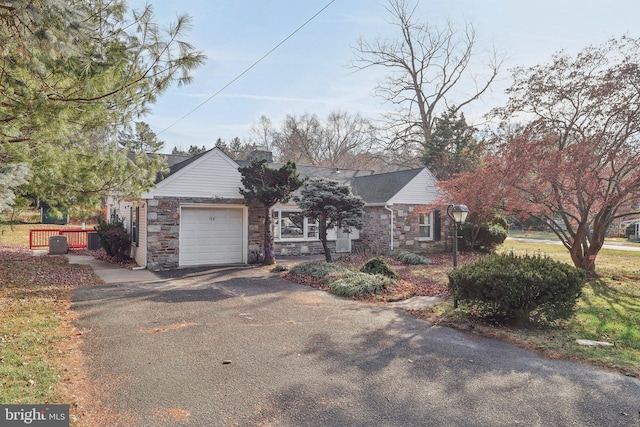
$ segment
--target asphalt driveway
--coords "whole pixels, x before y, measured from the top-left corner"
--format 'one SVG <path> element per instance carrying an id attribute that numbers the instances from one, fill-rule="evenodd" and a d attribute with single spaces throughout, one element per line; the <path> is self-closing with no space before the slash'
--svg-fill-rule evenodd
<path id="1" fill-rule="evenodd" d="M 182 276 L 152 282 L 76 289 L 73 307 L 79 314 L 78 327 L 84 331 L 83 346 L 92 382 L 102 389 L 104 402 L 116 415 L 112 425 L 141 426 L 506 426 L 640 426 L 640 381 L 620 374 L 569 361 L 550 360 L 501 342 L 474 337 L 446 328 L 434 327 L 397 309 L 365 305 L 285 281 L 262 268 L 246 267 L 201 271 L 182 271 Z"/>

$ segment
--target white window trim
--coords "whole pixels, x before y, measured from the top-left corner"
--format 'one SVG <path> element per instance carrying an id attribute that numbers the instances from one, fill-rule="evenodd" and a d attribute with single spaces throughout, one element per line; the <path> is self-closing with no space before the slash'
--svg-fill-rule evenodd
<path id="1" fill-rule="evenodd" d="M 279 227 L 282 223 L 282 212 L 291 212 L 298 213 L 302 211 L 300 209 L 290 208 L 278 208 L 272 210 L 272 227 L 274 227 L 273 232 L 274 238 L 274 242 L 300 242 L 319 241 L 319 226 L 316 221 L 316 237 L 306 237 L 308 232 L 309 220 L 307 217 L 304 217 L 303 224 L 303 237 L 288 238 L 276 237 L 275 227 L 277 223 Z M 276 213 L 278 216 L 278 221 L 273 220 L 273 215 L 274 217 Z M 282 230 L 280 230 L 279 236 L 282 236 Z"/>
<path id="2" fill-rule="evenodd" d="M 428 216 L 429 220 L 429 224 L 423 224 L 420 220 L 423 214 L 419 214 L 418 216 L 419 222 L 418 232 L 419 238 L 418 236 L 418 241 L 433 241 L 434 239 L 434 214 L 433 212 L 429 212 Z M 422 227 L 426 227 L 428 226 L 429 228 L 429 236 L 426 236 L 420 237 Z"/>

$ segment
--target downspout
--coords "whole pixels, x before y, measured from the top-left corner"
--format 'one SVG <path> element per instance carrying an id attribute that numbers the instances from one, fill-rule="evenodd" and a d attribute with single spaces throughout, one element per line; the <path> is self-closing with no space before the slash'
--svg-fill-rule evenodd
<path id="1" fill-rule="evenodd" d="M 385 204 L 384 207 L 386 210 L 390 212 L 390 230 L 389 228 L 390 234 L 390 251 L 393 251 L 394 247 L 394 231 L 393 233 L 394 227 L 394 214 L 393 210 L 388 206 L 390 205 Z"/>

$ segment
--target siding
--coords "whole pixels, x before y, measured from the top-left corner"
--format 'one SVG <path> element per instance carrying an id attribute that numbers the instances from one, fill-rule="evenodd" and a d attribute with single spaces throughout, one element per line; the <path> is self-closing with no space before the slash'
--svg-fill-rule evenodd
<path id="1" fill-rule="evenodd" d="M 107 201 L 107 217 L 103 219 L 110 223 L 114 212 L 117 217 L 117 219 L 122 220 L 125 228 L 129 233 L 131 224 L 130 208 L 135 204 L 131 201 L 118 201 L 113 198 L 110 195 Z"/>
<path id="2" fill-rule="evenodd" d="M 139 266 L 146 266 L 147 238 L 147 205 L 146 201 L 139 203 L 140 208 L 139 213 L 138 236 L 139 243 L 138 246 L 132 245 L 132 256 L 136 261 Z"/>
<path id="3" fill-rule="evenodd" d="M 390 204 L 415 204 L 422 205 L 431 203 L 437 200 L 441 195 L 441 194 L 435 184 L 436 180 L 428 170 L 424 169 L 413 179 L 387 202 Z"/>
<path id="4" fill-rule="evenodd" d="M 150 190 L 149 198 L 158 197 L 186 197 L 221 198 L 233 199 L 242 198 L 239 192 L 241 185 L 241 175 L 236 164 L 218 150 L 212 150 L 188 166 L 165 179 L 158 184 L 155 190 Z"/>

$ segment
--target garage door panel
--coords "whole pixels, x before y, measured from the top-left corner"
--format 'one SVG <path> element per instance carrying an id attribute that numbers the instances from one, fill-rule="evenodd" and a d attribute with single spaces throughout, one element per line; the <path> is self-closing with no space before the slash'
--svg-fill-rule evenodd
<path id="1" fill-rule="evenodd" d="M 205 209 L 195 208 L 182 208 L 181 215 L 180 244 L 180 266 L 201 265 L 211 265 L 229 263 L 240 263 L 244 261 L 243 251 L 244 247 L 243 242 L 243 210 L 239 208 L 209 208 Z"/>

